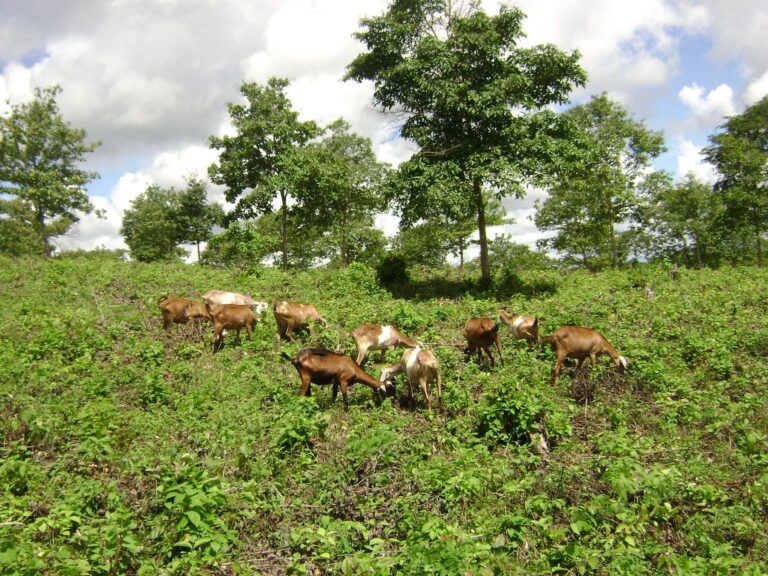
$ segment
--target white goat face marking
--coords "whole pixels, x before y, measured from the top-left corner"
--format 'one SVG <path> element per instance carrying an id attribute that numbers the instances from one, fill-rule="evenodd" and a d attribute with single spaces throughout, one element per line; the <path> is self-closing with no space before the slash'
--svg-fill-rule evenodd
<path id="1" fill-rule="evenodd" d="M 377 340 L 377 347 L 384 347 L 388 346 L 389 341 L 392 336 L 392 327 L 389 325 L 381 327 L 381 332 Z"/>

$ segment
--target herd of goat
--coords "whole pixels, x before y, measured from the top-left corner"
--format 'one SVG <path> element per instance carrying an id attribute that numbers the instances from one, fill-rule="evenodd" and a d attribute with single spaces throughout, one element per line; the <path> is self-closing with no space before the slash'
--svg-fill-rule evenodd
<path id="1" fill-rule="evenodd" d="M 341 389 L 344 407 L 348 408 L 348 387 L 358 381 L 367 384 L 383 398 L 393 393 L 396 375 L 405 372 L 412 399 L 414 383 L 418 383 L 426 399 L 428 409 L 432 408 L 429 384 L 436 384 L 438 404 L 442 407 L 442 380 L 438 362 L 433 353 L 392 326 L 366 323 L 351 332 L 358 354 L 356 359 L 322 348 L 304 348 L 293 358 L 282 352 L 283 357 L 294 365 L 301 379 L 300 396 L 311 395 L 310 384 L 331 384 L 333 402 Z M 493 368 L 496 362 L 490 348 L 495 346 L 502 366 L 504 362 L 499 335 L 500 324 L 504 323 L 515 338 L 535 344 L 551 344 L 557 357 L 552 377 L 553 386 L 557 384 L 560 371 L 566 358 L 577 359 L 579 368 L 588 357 L 594 368 L 598 355 L 608 355 L 617 367 L 627 369 L 627 362 L 599 331 L 578 326 L 562 326 L 549 336 L 539 337 L 539 321 L 537 317 L 509 313 L 501 309 L 498 323 L 487 317 L 472 317 L 465 323 L 463 334 L 467 344 L 465 351 L 468 358 L 476 353 L 479 362 L 483 364 L 483 351 L 488 357 Z M 163 296 L 158 301 L 166 331 L 170 332 L 174 323 L 210 321 L 214 327 L 213 352 L 220 348 L 225 331 L 235 331 L 237 339 L 244 328 L 250 340 L 256 320 L 269 308 L 269 304 L 239 293 L 213 290 L 203 295 L 202 302 L 174 296 Z M 293 330 L 306 327 L 313 331 L 313 322 L 327 323 L 312 304 L 276 300 L 271 307 L 277 324 L 277 340 L 295 341 Z M 406 348 L 399 363 L 382 369 L 379 380 L 371 376 L 361 367 L 368 352 L 374 350 L 385 351 L 392 348 Z"/>

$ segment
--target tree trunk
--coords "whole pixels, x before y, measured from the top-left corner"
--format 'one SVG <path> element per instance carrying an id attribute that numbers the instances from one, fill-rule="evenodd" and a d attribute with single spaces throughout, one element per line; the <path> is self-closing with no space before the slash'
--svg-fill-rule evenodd
<path id="1" fill-rule="evenodd" d="M 758 230 L 756 237 L 756 247 L 757 267 L 764 267 L 764 259 L 762 241 L 762 233 Z"/>
<path id="2" fill-rule="evenodd" d="M 349 252 L 348 239 L 346 233 L 342 232 L 341 236 L 340 251 L 340 263 L 342 268 L 347 268 L 349 264 Z"/>
<path id="3" fill-rule="evenodd" d="M 200 253 L 200 242 L 198 241 L 196 242 L 197 260 L 198 264 L 202 263 L 201 262 Z"/>
<path id="4" fill-rule="evenodd" d="M 43 244 L 44 254 L 46 258 L 50 257 L 52 252 L 52 247 L 47 236 L 45 232 L 45 221 L 44 213 L 40 210 L 36 210 L 36 224 L 38 229 L 38 233 Z"/>
<path id="5" fill-rule="evenodd" d="M 491 277 L 486 229 L 486 222 L 485 213 L 486 203 L 482 194 L 482 184 L 480 178 L 476 176 L 473 179 L 473 190 L 477 212 L 480 251 L 481 285 L 486 287 L 491 285 Z"/>
<path id="6" fill-rule="evenodd" d="M 284 191 L 280 191 L 281 203 L 281 229 L 282 251 L 282 270 L 288 270 L 288 248 L 287 225 L 287 193 Z"/>
<path id="7" fill-rule="evenodd" d="M 613 205 L 609 198 L 609 223 L 610 241 L 611 247 L 612 269 L 618 269 L 618 264 L 617 243 L 615 231 L 614 220 Z"/>

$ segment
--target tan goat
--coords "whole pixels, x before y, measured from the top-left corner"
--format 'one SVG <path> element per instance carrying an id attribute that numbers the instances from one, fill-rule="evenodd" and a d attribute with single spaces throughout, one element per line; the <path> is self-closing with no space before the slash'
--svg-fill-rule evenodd
<path id="1" fill-rule="evenodd" d="M 416 347 L 405 350 L 399 363 L 381 371 L 380 382 L 392 382 L 397 374 L 405 372 L 407 377 L 409 389 L 409 397 L 413 399 L 413 383 L 417 381 L 427 401 L 428 410 L 432 410 L 431 398 L 428 391 L 428 383 L 436 382 L 438 403 L 442 408 L 442 380 L 438 361 L 431 351 Z"/>
<path id="2" fill-rule="evenodd" d="M 275 301 L 273 304 L 273 311 L 277 324 L 278 329 L 277 336 L 278 341 L 285 337 L 291 342 L 295 341 L 292 331 L 303 326 L 308 326 L 311 334 L 313 334 L 313 327 L 310 321 L 319 321 L 325 326 L 327 326 L 327 322 L 319 313 L 314 305 L 310 304 L 286 301 L 279 302 Z"/>
<path id="3" fill-rule="evenodd" d="M 376 350 L 385 351 L 391 348 L 399 347 L 406 348 L 414 348 L 418 346 L 418 342 L 412 340 L 403 334 L 396 327 L 389 325 L 384 326 L 372 323 L 365 323 L 358 327 L 350 333 L 355 342 L 358 354 L 356 362 L 361 365 L 366 355 L 369 350 Z"/>
<path id="4" fill-rule="evenodd" d="M 557 384 L 561 368 L 566 358 L 573 358 L 578 360 L 578 367 L 582 366 L 585 359 L 589 357 L 594 368 L 596 364 L 596 358 L 600 355 L 607 355 L 613 360 L 615 365 L 623 369 L 627 369 L 627 359 L 619 355 L 616 350 L 600 332 L 592 329 L 576 326 L 562 326 L 549 336 L 542 337 L 541 342 L 551 344 L 554 348 L 557 360 L 553 372 L 553 387 Z"/>
<path id="5" fill-rule="evenodd" d="M 214 324 L 213 352 L 215 353 L 223 338 L 223 330 L 234 330 L 236 333 L 236 341 L 240 341 L 240 331 L 244 328 L 246 329 L 249 341 L 252 339 L 252 334 L 256 319 L 253 311 L 250 305 L 230 304 L 218 304 L 206 302 L 206 309 Z"/>
<path id="6" fill-rule="evenodd" d="M 485 351 L 490 359 L 492 367 L 495 367 L 495 361 L 490 349 L 492 345 L 495 345 L 500 357 L 501 366 L 504 362 L 501 345 L 498 333 L 500 325 L 499 323 L 494 323 L 492 319 L 484 317 L 471 317 L 465 324 L 463 333 L 468 344 L 465 350 L 465 353 L 468 359 L 476 350 L 479 363 L 483 363 L 482 351 Z"/>
<path id="7" fill-rule="evenodd" d="M 539 338 L 539 326 L 537 317 L 521 315 L 513 313 L 509 314 L 503 308 L 499 312 L 499 317 L 510 330 L 515 339 L 522 339 L 534 344 L 538 342 Z"/>
<path id="8" fill-rule="evenodd" d="M 163 318 L 163 326 L 167 333 L 170 333 L 173 324 L 184 324 L 192 320 L 198 323 L 203 319 L 210 319 L 203 303 L 175 296 L 163 296 L 158 301 L 158 307 L 160 308 Z"/>
<path id="9" fill-rule="evenodd" d="M 348 387 L 357 382 L 363 382 L 378 392 L 381 398 L 386 397 L 387 385 L 380 382 L 365 372 L 351 357 L 343 355 L 321 348 L 304 348 L 293 358 L 282 352 L 283 357 L 294 365 L 301 379 L 300 396 L 311 396 L 310 384 L 332 384 L 332 401 L 335 401 L 340 387 L 342 393 L 344 408 L 348 410 Z"/>

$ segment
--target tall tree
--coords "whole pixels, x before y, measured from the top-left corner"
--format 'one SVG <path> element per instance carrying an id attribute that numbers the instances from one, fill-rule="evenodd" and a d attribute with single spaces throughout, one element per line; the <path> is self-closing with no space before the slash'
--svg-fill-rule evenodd
<path id="1" fill-rule="evenodd" d="M 198 261 L 200 262 L 200 243 L 206 241 L 212 236 L 214 226 L 221 224 L 224 218 L 224 211 L 220 204 L 207 202 L 207 190 L 205 182 L 191 174 L 187 179 L 187 188 L 179 193 L 177 210 L 175 217 L 178 221 L 181 231 L 181 242 L 195 244 L 196 248 Z"/>
<path id="2" fill-rule="evenodd" d="M 225 195 L 227 201 L 237 203 L 231 217 L 249 219 L 273 211 L 273 200 L 279 197 L 281 217 L 282 268 L 287 268 L 289 263 L 288 196 L 296 192 L 293 186 L 296 179 L 296 155 L 299 149 L 320 132 L 315 122 L 300 122 L 285 92 L 288 85 L 288 80 L 271 78 L 265 86 L 255 83 L 243 82 L 240 91 L 246 103 L 228 103 L 229 114 L 236 133 L 234 136 L 210 137 L 210 147 L 220 151 L 219 162 L 209 167 L 209 175 L 213 183 L 226 186 Z"/>
<path id="3" fill-rule="evenodd" d="M 487 235 L 486 208 L 490 196 L 523 195 L 523 183 L 554 167 L 558 137 L 565 135 L 566 127 L 548 106 L 565 103 L 573 87 L 585 84 L 586 74 L 578 64 L 579 52 L 565 54 L 550 44 L 521 48 L 523 14 L 519 9 L 503 7 L 497 16 L 488 16 L 476 1 L 462 3 L 451 0 L 394 0 L 383 15 L 362 20 L 363 30 L 354 35 L 368 48 L 348 66 L 347 78 L 358 81 L 373 80 L 375 105 L 403 117 L 401 136 L 416 143 L 420 148 L 409 161 L 401 164 L 393 198 L 406 225 L 427 217 L 447 215 L 456 220 L 470 212 L 475 215 L 479 237 L 482 281 L 490 282 Z"/>
<path id="4" fill-rule="evenodd" d="M 352 261 L 352 254 L 359 253 L 352 244 L 364 229 L 373 227 L 375 213 L 385 208 L 381 188 L 388 166 L 377 161 L 370 140 L 352 132 L 348 123 L 339 118 L 325 129 L 323 138 L 304 147 L 297 155 L 300 165 L 296 186 L 298 203 L 295 211 L 298 217 L 312 223 L 326 232 L 326 242 L 343 268 Z"/>
<path id="5" fill-rule="evenodd" d="M 649 223 L 656 234 L 655 241 L 658 252 L 670 254 L 681 254 L 688 263 L 701 267 L 707 262 L 711 262 L 717 251 L 717 224 L 723 209 L 721 199 L 711 186 L 701 181 L 692 173 L 688 173 L 682 181 L 674 185 L 656 187 L 649 204 L 651 218 Z"/>
<path id="6" fill-rule="evenodd" d="M 138 261 L 147 262 L 165 260 L 175 260 L 187 253 L 178 246 L 181 242 L 183 234 L 181 223 L 176 217 L 179 204 L 179 193 L 173 189 L 164 189 L 157 185 L 150 185 L 146 190 L 132 201 L 130 207 L 125 211 L 122 223 L 121 233 L 130 249 L 131 256 Z"/>
<path id="7" fill-rule="evenodd" d="M 764 266 L 764 236 L 768 230 L 768 94 L 763 99 L 747 108 L 742 114 L 730 117 L 710 139 L 711 145 L 702 151 L 708 161 L 714 165 L 721 175 L 714 188 L 722 194 L 729 229 L 736 235 L 750 235 L 754 240 L 756 260 L 759 266 Z"/>
<path id="8" fill-rule="evenodd" d="M 91 213 L 94 209 L 85 190 L 86 185 L 99 175 L 95 172 L 83 170 L 77 166 L 85 160 L 85 155 L 95 149 L 100 143 L 86 143 L 86 131 L 72 127 L 61 116 L 56 99 L 62 88 L 55 86 L 36 90 L 34 99 L 30 102 L 12 106 L 10 114 L 0 118 L 0 193 L 12 196 L 29 208 L 21 211 L 33 214 L 33 226 L 43 253 L 50 256 L 54 248 L 50 238 L 66 233 L 79 218 L 79 213 Z"/>
<path id="9" fill-rule="evenodd" d="M 574 107 L 565 114 L 579 129 L 579 155 L 574 157 L 567 178 L 559 178 L 549 185 L 550 196 L 541 206 L 536 218 L 537 226 L 543 230 L 558 230 L 558 239 L 550 241 L 551 246 L 586 254 L 589 247 L 585 245 L 585 240 L 592 242 L 595 247 L 607 244 L 610 250 L 611 267 L 616 268 L 619 263 L 616 227 L 634 215 L 640 203 L 643 183 L 648 177 L 651 161 L 665 150 L 663 135 L 659 132 L 648 129 L 642 122 L 634 120 L 622 106 L 604 94 L 593 96 L 589 103 Z"/>

